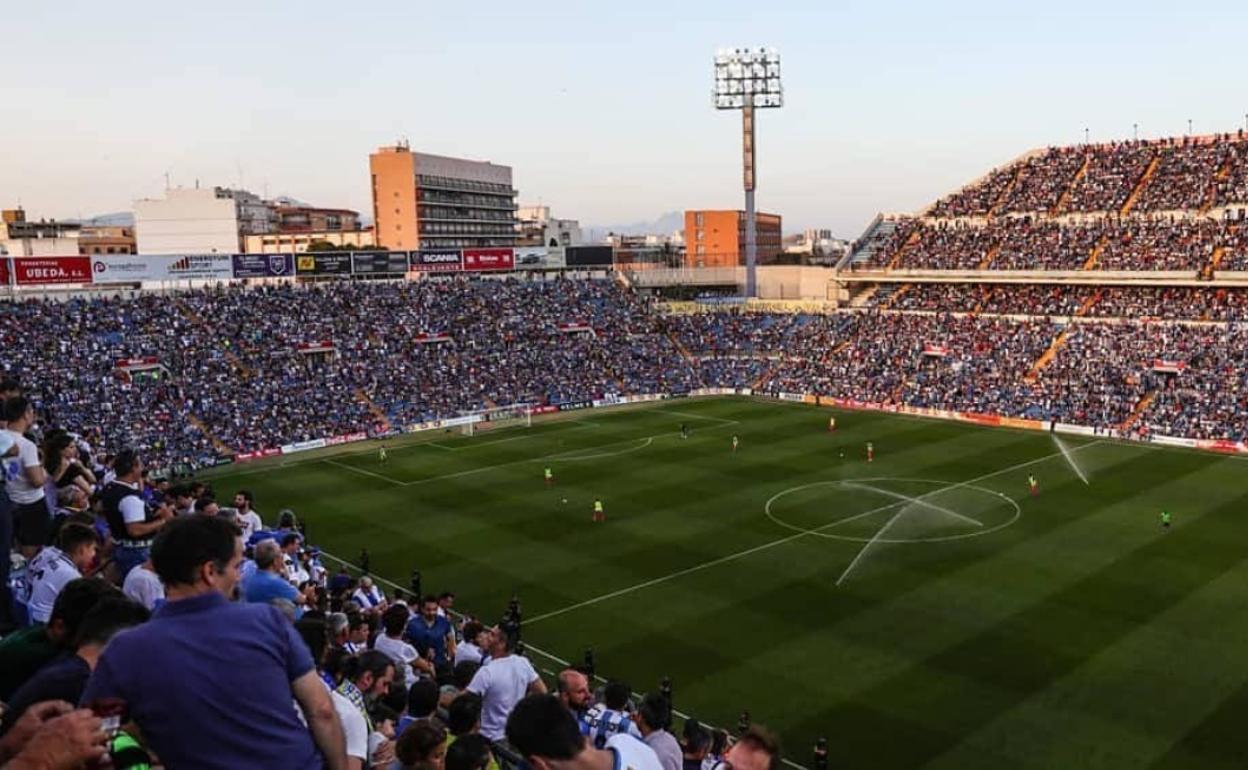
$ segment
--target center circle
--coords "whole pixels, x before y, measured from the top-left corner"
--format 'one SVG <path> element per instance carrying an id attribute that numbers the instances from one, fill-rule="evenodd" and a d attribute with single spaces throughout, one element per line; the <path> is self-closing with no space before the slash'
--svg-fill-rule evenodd
<path id="1" fill-rule="evenodd" d="M 892 477 L 869 477 L 814 482 L 788 488 L 771 497 L 763 507 L 768 519 L 791 531 L 828 539 L 852 542 L 909 543 L 948 542 L 991 534 L 1014 524 L 1021 518 L 1021 507 L 1010 497 L 998 491 L 970 484 L 931 479 Z M 840 511 L 829 520 L 825 511 L 820 511 L 818 525 L 802 526 L 792 520 L 811 515 L 811 507 L 826 507 L 829 503 L 839 505 Z M 887 526 L 888 530 L 882 538 L 878 533 Z"/>

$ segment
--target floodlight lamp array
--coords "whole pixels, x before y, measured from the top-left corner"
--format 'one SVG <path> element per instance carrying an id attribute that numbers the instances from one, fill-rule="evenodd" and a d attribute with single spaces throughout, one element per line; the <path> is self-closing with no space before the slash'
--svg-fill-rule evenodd
<path id="1" fill-rule="evenodd" d="M 719 109 L 740 109 L 748 106 L 759 107 L 781 107 L 783 103 L 783 89 L 781 84 L 779 55 L 774 48 L 756 48 L 719 49 L 714 58 L 715 82 L 713 94 L 715 106 Z"/>

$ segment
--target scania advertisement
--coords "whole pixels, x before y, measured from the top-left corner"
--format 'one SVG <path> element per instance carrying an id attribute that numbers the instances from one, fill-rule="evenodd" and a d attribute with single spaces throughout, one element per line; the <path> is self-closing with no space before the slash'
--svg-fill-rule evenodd
<path id="1" fill-rule="evenodd" d="M 424 250 L 410 252 L 410 270 L 424 272 L 446 272 L 461 271 L 463 267 L 461 252 L 457 250 Z"/>

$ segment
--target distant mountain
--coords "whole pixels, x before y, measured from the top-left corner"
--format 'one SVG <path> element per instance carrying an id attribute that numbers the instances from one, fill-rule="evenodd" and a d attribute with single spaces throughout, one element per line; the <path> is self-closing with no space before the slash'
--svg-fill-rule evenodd
<path id="1" fill-rule="evenodd" d="M 607 225 L 590 225 L 584 228 L 588 237 L 592 240 L 600 240 L 610 233 L 621 235 L 669 235 L 684 228 L 684 212 L 674 211 L 663 214 L 655 220 L 623 224 Z"/>
<path id="2" fill-rule="evenodd" d="M 103 214 L 94 216 L 83 220 L 82 224 L 90 226 L 101 226 L 130 227 L 134 227 L 134 217 L 132 212 L 117 212 L 115 213 Z"/>

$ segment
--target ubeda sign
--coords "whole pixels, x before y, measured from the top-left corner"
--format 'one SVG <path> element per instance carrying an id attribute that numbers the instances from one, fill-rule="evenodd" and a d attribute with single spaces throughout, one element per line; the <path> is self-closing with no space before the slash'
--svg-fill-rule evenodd
<path id="1" fill-rule="evenodd" d="M 92 270 L 90 257 L 82 256 L 64 257 L 14 258 L 12 268 L 14 281 L 18 286 L 61 284 L 88 284 L 92 282 Z"/>

